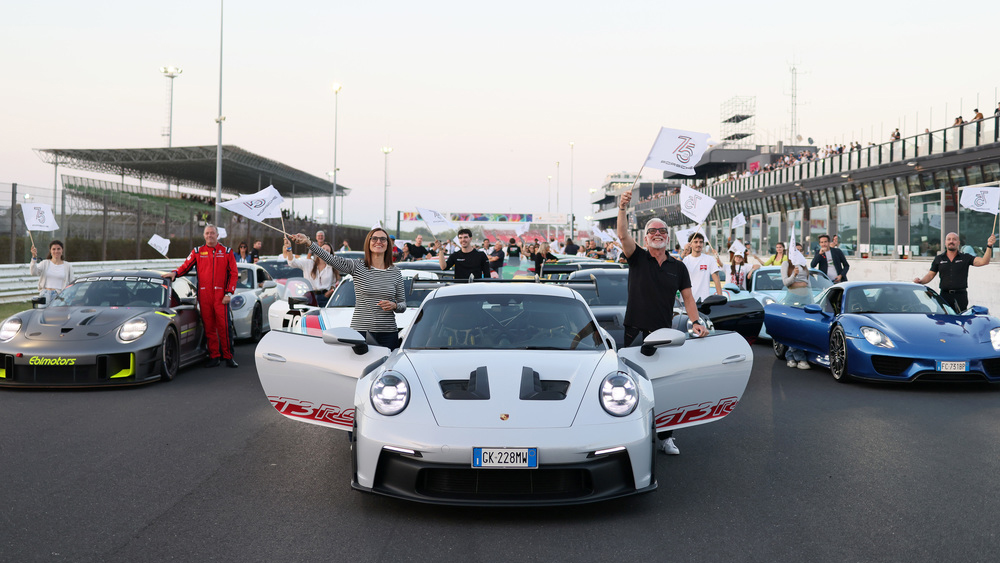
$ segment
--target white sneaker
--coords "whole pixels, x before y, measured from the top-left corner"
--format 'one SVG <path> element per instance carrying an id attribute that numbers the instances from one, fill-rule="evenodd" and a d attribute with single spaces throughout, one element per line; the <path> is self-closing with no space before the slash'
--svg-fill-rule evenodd
<path id="1" fill-rule="evenodd" d="M 798 367 L 797 366 L 797 362 L 794 360 L 788 360 L 787 363 L 787 367 L 792 368 Z"/>
<path id="2" fill-rule="evenodd" d="M 806 361 L 799 361 L 797 364 L 798 369 L 802 369 L 805 370 L 810 369 L 810 364 Z"/>
<path id="3" fill-rule="evenodd" d="M 670 455 L 679 455 L 680 452 L 674 441 L 673 436 L 662 441 L 660 448 L 665 454 Z"/>

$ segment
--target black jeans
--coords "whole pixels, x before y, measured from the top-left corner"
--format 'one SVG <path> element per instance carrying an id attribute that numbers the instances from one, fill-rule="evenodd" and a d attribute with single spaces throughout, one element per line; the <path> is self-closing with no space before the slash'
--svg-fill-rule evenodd
<path id="1" fill-rule="evenodd" d="M 946 290 L 942 289 L 940 293 L 943 299 L 954 307 L 959 314 L 968 308 L 968 295 L 966 289 L 954 289 Z"/>
<path id="2" fill-rule="evenodd" d="M 384 332 L 364 331 L 360 331 L 363 336 L 371 335 L 374 340 L 381 346 L 389 348 L 391 350 L 396 350 L 399 346 L 399 341 L 398 332 Z"/>

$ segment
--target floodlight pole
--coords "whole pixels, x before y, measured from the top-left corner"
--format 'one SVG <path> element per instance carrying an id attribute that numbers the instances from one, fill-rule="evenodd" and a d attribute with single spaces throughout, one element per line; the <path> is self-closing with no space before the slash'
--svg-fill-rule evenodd
<path id="1" fill-rule="evenodd" d="M 337 177 L 338 166 L 337 163 L 337 142 L 338 120 L 338 111 L 339 93 L 343 85 L 334 82 L 333 89 L 335 96 L 335 112 L 334 135 L 334 165 L 332 181 L 333 181 L 330 216 L 331 222 L 331 233 L 330 237 L 331 243 L 331 248 L 336 248 L 336 211 Z"/>
<path id="2" fill-rule="evenodd" d="M 216 192 L 215 213 L 214 222 L 217 228 L 221 222 L 222 178 L 222 137 L 223 123 L 225 119 L 222 113 L 223 59 L 224 0 L 220 0 L 220 55 L 219 78 L 219 109 L 216 121 L 218 125 L 217 159 L 216 166 Z"/>

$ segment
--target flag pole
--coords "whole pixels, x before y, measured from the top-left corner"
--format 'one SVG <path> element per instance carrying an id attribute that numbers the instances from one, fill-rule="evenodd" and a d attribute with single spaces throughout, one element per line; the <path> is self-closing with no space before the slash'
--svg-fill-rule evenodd
<path id="1" fill-rule="evenodd" d="M 31 241 L 32 248 L 33 247 L 35 247 L 35 243 L 34 243 L 32 234 L 30 230 L 27 230 L 28 234 L 29 234 L 29 238 Z"/>
<path id="2" fill-rule="evenodd" d="M 640 167 L 640 170 L 635 179 L 632 185 L 629 190 L 631 192 L 634 188 L 638 181 L 638 180 L 641 176 L 641 174 L 644 169 L 644 165 Z"/>

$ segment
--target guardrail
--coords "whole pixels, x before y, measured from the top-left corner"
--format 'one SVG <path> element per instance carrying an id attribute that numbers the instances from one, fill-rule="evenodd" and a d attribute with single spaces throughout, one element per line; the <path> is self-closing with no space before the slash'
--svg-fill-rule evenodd
<path id="1" fill-rule="evenodd" d="M 0 303 L 27 301 L 38 294 L 38 277 L 30 274 L 29 264 L 15 264 L 11 265 L 0 265 Z M 84 262 L 71 262 L 74 276 L 78 276 L 99 271 L 115 269 L 144 269 L 157 268 L 172 269 L 180 265 L 183 259 L 160 259 L 158 260 L 100 261 Z"/>

